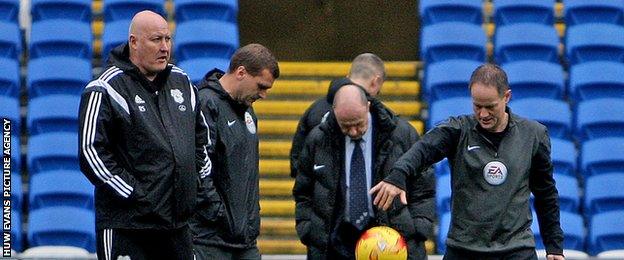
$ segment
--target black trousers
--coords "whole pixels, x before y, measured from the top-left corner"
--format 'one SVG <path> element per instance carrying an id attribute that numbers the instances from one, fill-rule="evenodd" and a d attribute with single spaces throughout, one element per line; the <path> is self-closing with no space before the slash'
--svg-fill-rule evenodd
<path id="1" fill-rule="evenodd" d="M 97 238 L 97 255 L 99 260 L 108 260 L 127 259 L 126 256 L 133 260 L 171 259 L 188 260 L 193 260 L 192 243 L 192 239 L 190 231 L 188 227 L 184 227 L 176 230 L 141 230 L 119 229 L 109 229 L 97 230 L 96 234 Z"/>
<path id="2" fill-rule="evenodd" d="M 196 244 L 193 247 L 195 258 L 197 260 L 210 260 L 214 259 L 225 260 L 260 260 L 261 258 L 258 248 L 255 246 L 251 248 L 237 249 L 239 248 L 229 248 L 213 246 L 200 245 Z"/>
<path id="3" fill-rule="evenodd" d="M 473 260 L 471 259 L 480 260 L 537 260 L 536 252 L 534 248 L 523 248 L 515 250 L 509 252 L 497 253 L 488 253 L 478 252 L 450 247 L 447 246 L 445 254 L 442 260 Z"/>

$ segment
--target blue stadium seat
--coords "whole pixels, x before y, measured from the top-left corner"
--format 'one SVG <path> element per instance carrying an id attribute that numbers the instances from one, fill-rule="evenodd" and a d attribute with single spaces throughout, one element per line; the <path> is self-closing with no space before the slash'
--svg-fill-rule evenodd
<path id="1" fill-rule="evenodd" d="M 437 177 L 439 177 L 445 175 L 450 175 L 450 167 L 448 162 L 448 158 L 444 158 L 444 159 L 435 164 L 434 165 L 434 169 Z"/>
<path id="2" fill-rule="evenodd" d="M 624 98 L 599 98 L 580 102 L 577 109 L 576 132 L 577 137 L 582 141 L 590 139 L 609 137 L 624 137 Z"/>
<path id="3" fill-rule="evenodd" d="M 21 90 L 20 87 L 20 76 L 19 65 L 17 60 L 0 57 L 0 71 L 3 71 L 0 74 L 0 95 L 13 97 L 18 98 L 20 95 Z"/>
<path id="4" fill-rule="evenodd" d="M 197 84 L 204 78 L 205 74 L 213 68 L 217 68 L 223 71 L 227 71 L 229 64 L 229 59 L 217 58 L 198 58 L 194 59 L 188 59 L 179 63 L 179 67 L 183 69 L 188 75 L 191 80 L 194 84 Z"/>
<path id="5" fill-rule="evenodd" d="M 566 55 L 571 65 L 592 61 L 607 61 L 624 62 L 624 27 L 618 25 L 603 23 L 589 23 L 568 27 L 566 31 Z"/>
<path id="6" fill-rule="evenodd" d="M 497 27 L 494 44 L 494 53 L 497 63 L 502 64 L 515 61 L 530 60 L 538 60 L 555 63 L 559 63 L 558 52 L 559 40 L 556 29 L 550 25 L 527 23 L 520 23 Z"/>
<path id="7" fill-rule="evenodd" d="M 19 135 L 21 128 L 21 123 L 20 106 L 18 98 L 7 96 L 0 96 L 0 118 L 8 118 L 11 122 L 11 135 Z"/>
<path id="8" fill-rule="evenodd" d="M 504 64 L 502 67 L 506 72 L 508 77 L 509 85 L 512 91 L 512 96 L 514 100 L 535 97 L 554 99 L 563 99 L 563 94 L 565 89 L 564 74 L 561 64 L 542 61 L 529 60 L 517 61 Z"/>
<path id="9" fill-rule="evenodd" d="M 30 99 L 45 95 L 58 94 L 64 94 L 80 96 L 84 88 L 92 78 L 91 62 L 89 60 L 71 57 L 55 56 L 35 59 L 29 62 L 27 84 L 28 94 Z M 52 71 L 50 68 L 54 68 Z"/>
<path id="10" fill-rule="evenodd" d="M 70 56 L 90 60 L 92 57 L 92 35 L 91 24 L 79 21 L 60 19 L 50 19 L 33 23 L 32 27 L 30 43 L 30 59 L 48 56 Z"/>
<path id="11" fill-rule="evenodd" d="M 159 14 L 166 18 L 164 7 L 164 0 L 103 0 L 103 8 L 104 22 L 106 23 L 118 20 L 123 20 L 132 19 L 135 14 L 141 11 L 146 10 L 150 10 Z"/>
<path id="12" fill-rule="evenodd" d="M 452 98 L 442 99 L 432 103 L 430 106 L 430 114 L 428 122 L 428 129 L 432 128 L 439 123 L 445 120 L 450 116 L 457 116 L 466 114 L 470 114 L 473 112 L 472 107 L 472 102 L 471 98 L 467 97 L 458 97 Z"/>
<path id="13" fill-rule="evenodd" d="M 471 60 L 446 60 L 429 64 L 427 65 L 425 79 L 425 93 L 427 101 L 430 103 L 440 99 L 455 97 L 467 97 L 470 95 L 469 86 L 469 80 L 473 71 L 483 63 Z"/>
<path id="14" fill-rule="evenodd" d="M 24 249 L 23 242 L 22 225 L 21 216 L 21 212 L 15 210 L 11 210 L 11 239 L 12 237 L 11 243 L 12 249 L 16 251 L 16 252 L 20 252 Z"/>
<path id="15" fill-rule="evenodd" d="M 31 211 L 29 216 L 27 236 L 30 247 L 47 245 L 56 246 L 71 246 L 83 248 L 91 252 L 95 252 L 95 220 L 94 211 L 78 208 L 66 206 L 60 206 L 56 207 L 51 207 L 43 208 Z"/>
<path id="16" fill-rule="evenodd" d="M 32 22 L 49 19 L 70 19 L 79 21 L 90 24 L 92 15 L 91 10 L 91 0 L 31 0 L 31 12 Z"/>
<path id="17" fill-rule="evenodd" d="M 421 46 L 421 57 L 425 62 L 430 63 L 453 59 L 465 59 L 478 61 L 482 62 L 485 61 L 486 51 L 486 36 L 484 31 L 480 25 L 456 22 L 445 22 L 426 26 L 422 29 Z"/>
<path id="18" fill-rule="evenodd" d="M 522 1 L 512 0 L 496 0 L 494 4 L 494 20 L 497 26 L 501 26 L 518 23 L 537 23 L 552 26 L 554 19 L 554 10 L 555 0 L 526 0 Z"/>
<path id="19" fill-rule="evenodd" d="M 567 139 L 571 139 L 572 121 L 572 113 L 567 102 L 548 98 L 525 98 L 523 99 L 518 99 L 510 102 L 509 106 L 512 110 L 512 112 L 524 117 L 538 121 L 548 127 L 549 136 L 558 138 Z M 515 91 L 514 87 L 512 87 L 512 91 Z"/>
<path id="20" fill-rule="evenodd" d="M 563 249 L 569 249 L 573 250 L 582 251 L 585 249 L 585 228 L 584 224 L 583 219 L 580 215 L 573 213 L 562 211 L 560 214 L 560 221 L 562 230 L 564 234 Z M 533 212 L 533 221 L 531 227 L 534 234 L 535 239 L 536 249 L 545 249 L 542 240 L 541 233 L 539 229 L 538 220 L 535 212 Z"/>
<path id="21" fill-rule="evenodd" d="M 551 138 L 551 160 L 553 161 L 554 169 L 554 175 L 565 175 L 577 178 L 576 177 L 577 159 L 578 158 L 576 149 L 573 141 L 556 138 Z"/>
<path id="22" fill-rule="evenodd" d="M 10 22 L 16 24 L 18 24 L 19 9 L 20 1 L 21 0 L 0 0 L 0 20 L 4 22 Z"/>
<path id="23" fill-rule="evenodd" d="M 18 175 L 21 171 L 21 154 L 20 139 L 20 135 L 15 134 L 11 134 L 11 168 L 13 173 Z"/>
<path id="24" fill-rule="evenodd" d="M 102 36 L 102 42 L 103 48 L 102 57 L 102 61 L 106 63 L 110 51 L 119 45 L 128 42 L 129 34 L 128 36 L 129 26 L 132 20 L 127 19 L 123 20 L 119 20 L 108 22 L 104 25 L 104 30 Z"/>
<path id="25" fill-rule="evenodd" d="M 31 177 L 40 172 L 56 170 L 80 170 L 78 158 L 78 138 L 77 133 L 58 132 L 60 133 L 47 133 L 29 137 L 27 158 L 28 162 L 28 170 Z"/>
<path id="26" fill-rule="evenodd" d="M 437 240 L 437 246 L 438 254 L 444 254 L 446 250 L 446 241 L 450 227 L 451 218 L 451 214 L 452 213 L 448 212 L 446 213 L 440 214 L 439 229 Z"/>
<path id="27" fill-rule="evenodd" d="M 586 180 L 585 196 L 584 211 L 587 216 L 592 216 L 590 215 L 616 210 L 624 210 L 624 172 L 614 172 L 588 177 Z"/>
<path id="28" fill-rule="evenodd" d="M 28 105 L 27 123 L 30 136 L 43 133 L 56 132 L 70 132 L 77 133 L 78 129 L 78 110 L 80 102 L 80 96 L 74 95 L 46 95 L 31 100 Z"/>
<path id="29" fill-rule="evenodd" d="M 192 20 L 199 20 L 208 19 L 225 21 L 233 23 L 237 23 L 238 4 L 238 0 L 174 0 L 175 16 L 176 22 L 180 23 Z"/>
<path id="30" fill-rule="evenodd" d="M 17 24 L 10 22 L 0 21 L 0 31 L 2 32 L 0 35 L 0 57 L 12 59 L 17 60 L 21 57 L 21 35 L 19 27 Z"/>
<path id="31" fill-rule="evenodd" d="M 624 23 L 624 15 L 623 11 L 624 2 L 621 0 L 602 0 L 598 1 L 594 0 L 565 0 L 564 17 L 566 25 L 571 26 L 587 23 L 611 23 L 620 25 Z"/>
<path id="32" fill-rule="evenodd" d="M 450 173 L 445 175 L 442 175 L 437 178 L 436 183 L 436 199 L 437 211 L 440 215 L 451 211 L 451 177 Z"/>
<path id="33" fill-rule="evenodd" d="M 235 52 L 239 45 L 239 35 L 237 25 L 233 23 L 210 20 L 194 20 L 178 24 L 176 28 L 174 52 L 177 61 L 179 62 L 194 58 L 216 58 L 229 59 Z"/>
<path id="34" fill-rule="evenodd" d="M 605 61 L 595 61 L 577 64 L 570 67 L 569 91 L 571 98 L 577 101 L 603 97 L 624 98 L 624 74 L 624 66 L 621 62 Z"/>
<path id="35" fill-rule="evenodd" d="M 42 208 L 57 206 L 68 206 L 87 209 L 94 210 L 94 190 L 93 186 L 88 180 L 80 171 L 64 170 L 50 171 L 42 172 L 31 177 L 29 189 L 29 209 L 30 211 Z"/>
<path id="36" fill-rule="evenodd" d="M 583 176 L 587 177 L 612 172 L 624 172 L 624 153 L 620 152 L 624 150 L 624 138 L 610 137 L 608 138 L 602 138 L 585 141 L 582 145 L 581 151 L 581 168 L 583 172 Z"/>
<path id="37" fill-rule="evenodd" d="M 471 23 L 480 26 L 483 21 L 483 16 L 482 12 L 483 8 L 483 2 L 480 0 L 421 0 L 419 8 L 421 20 L 424 26 L 443 22 L 460 22 Z"/>
<path id="38" fill-rule="evenodd" d="M 13 171 L 10 176 L 11 176 L 11 209 L 17 212 L 24 212 L 22 211 L 23 205 L 23 185 L 21 176 L 19 172 L 20 171 Z"/>
<path id="39" fill-rule="evenodd" d="M 624 220 L 624 210 L 617 210 L 594 215 L 591 220 L 588 243 L 588 251 L 592 256 L 604 251 L 615 250 L 620 250 L 624 249 Z"/>
<path id="40" fill-rule="evenodd" d="M 562 175 L 554 174 L 554 178 L 556 183 L 557 190 L 558 190 L 560 211 L 563 211 L 578 214 L 580 209 L 581 202 L 580 201 L 580 194 L 579 183 L 576 177 L 571 176 L 567 175 Z"/>

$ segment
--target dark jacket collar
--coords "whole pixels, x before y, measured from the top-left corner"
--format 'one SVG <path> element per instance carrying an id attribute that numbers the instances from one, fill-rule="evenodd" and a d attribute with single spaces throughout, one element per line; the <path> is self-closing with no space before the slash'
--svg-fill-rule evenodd
<path id="1" fill-rule="evenodd" d="M 150 91 L 153 92 L 160 90 L 165 85 L 170 74 L 171 70 L 173 66 L 171 64 L 167 65 L 163 71 L 159 72 L 153 81 L 149 81 L 136 65 L 131 62 L 129 58 L 129 47 L 127 43 L 115 47 L 109 56 L 108 61 L 109 66 L 115 66 L 120 69 L 126 74 L 138 81 Z"/>
<path id="2" fill-rule="evenodd" d="M 217 94 L 220 99 L 225 100 L 230 104 L 233 109 L 240 112 L 240 111 L 244 112 L 250 107 L 245 104 L 243 104 L 233 99 L 228 92 L 224 89 L 219 80 L 225 73 L 225 72 L 215 68 L 207 73 L 202 80 L 197 86 L 199 90 L 204 89 L 210 89 Z"/>

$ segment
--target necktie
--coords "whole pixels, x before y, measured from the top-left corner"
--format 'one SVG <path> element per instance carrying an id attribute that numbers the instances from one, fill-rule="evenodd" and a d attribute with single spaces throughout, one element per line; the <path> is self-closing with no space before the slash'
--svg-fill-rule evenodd
<path id="1" fill-rule="evenodd" d="M 365 164 L 363 152 L 360 145 L 361 139 L 353 141 L 355 145 L 351 159 L 349 185 L 349 217 L 351 224 L 360 230 L 364 229 L 368 223 L 369 218 L 368 203 Z"/>

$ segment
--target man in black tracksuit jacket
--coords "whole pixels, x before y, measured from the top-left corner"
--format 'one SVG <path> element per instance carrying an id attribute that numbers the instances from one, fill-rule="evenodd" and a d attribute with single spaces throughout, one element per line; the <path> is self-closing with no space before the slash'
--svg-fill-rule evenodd
<path id="1" fill-rule="evenodd" d="M 308 248 L 308 259 L 354 259 L 355 243 L 364 230 L 358 230 L 346 222 L 345 189 L 345 136 L 342 132 L 334 112 L 330 112 L 326 120 L 311 131 L 307 138 L 302 151 L 293 193 L 296 203 L 296 229 L 301 240 Z M 397 204 L 395 208 L 385 211 L 374 209 L 374 217 L 367 227 L 385 225 L 396 229 L 408 242 L 409 259 L 426 259 L 424 242 L 431 233 L 434 219 L 434 194 L 435 190 L 434 177 L 431 171 L 427 171 L 423 177 L 408 178 L 407 186 L 409 205 Z M 419 138 L 413 127 L 386 109 L 380 101 L 370 98 L 370 112 L 372 123 L 372 139 L 372 158 L 371 181 L 373 185 L 384 179 L 397 159 Z M 347 84 L 347 88 L 356 86 Z"/>
<path id="2" fill-rule="evenodd" d="M 135 16 L 130 43 L 120 45 L 111 52 L 109 65 L 99 77 L 89 83 L 83 91 L 79 113 L 79 150 L 81 170 L 95 186 L 95 196 L 97 251 L 99 259 L 115 259 L 119 256 L 128 256 L 132 259 L 192 259 L 191 235 L 188 226 L 188 220 L 193 212 L 199 179 L 209 175 L 211 165 L 206 149 L 208 133 L 196 91 L 183 71 L 166 62 L 170 45 L 166 21 L 156 13 L 142 12 Z M 145 27 L 159 25 L 157 29 Z"/>
<path id="3" fill-rule="evenodd" d="M 532 214 L 528 204 L 531 191 L 535 197 L 534 205 L 538 217 L 540 230 L 549 259 L 563 259 L 562 250 L 563 235 L 559 221 L 558 194 L 553 177 L 553 167 L 550 155 L 550 140 L 545 126 L 534 121 L 522 118 L 514 114 L 506 106 L 511 96 L 505 73 L 497 65 L 485 64 L 476 69 L 471 78 L 470 85 L 475 114 L 452 117 L 432 129 L 403 156 L 398 160 L 389 176 L 373 190 L 378 196 L 389 195 L 388 200 L 379 202 L 384 204 L 392 201 L 397 191 L 405 190 L 405 180 L 418 175 L 419 170 L 447 157 L 451 168 L 452 205 L 450 230 L 448 234 L 445 259 L 536 259 L 534 238 L 531 229 Z"/>
<path id="4" fill-rule="evenodd" d="M 191 222 L 191 227 L 194 237 L 194 252 L 197 259 L 259 259 L 260 255 L 255 242 L 260 230 L 259 199 L 259 160 L 257 128 L 257 118 L 251 105 L 256 99 L 265 98 L 274 81 L 280 75 L 276 59 L 264 46 L 257 44 L 250 44 L 239 49 L 231 59 L 228 74 L 216 69 L 207 73 L 198 86 L 202 109 L 207 116 L 206 120 L 209 127 L 212 146 L 209 151 L 213 164 L 212 172 L 208 179 L 213 180 L 214 186 L 201 187 L 195 216 Z"/>

